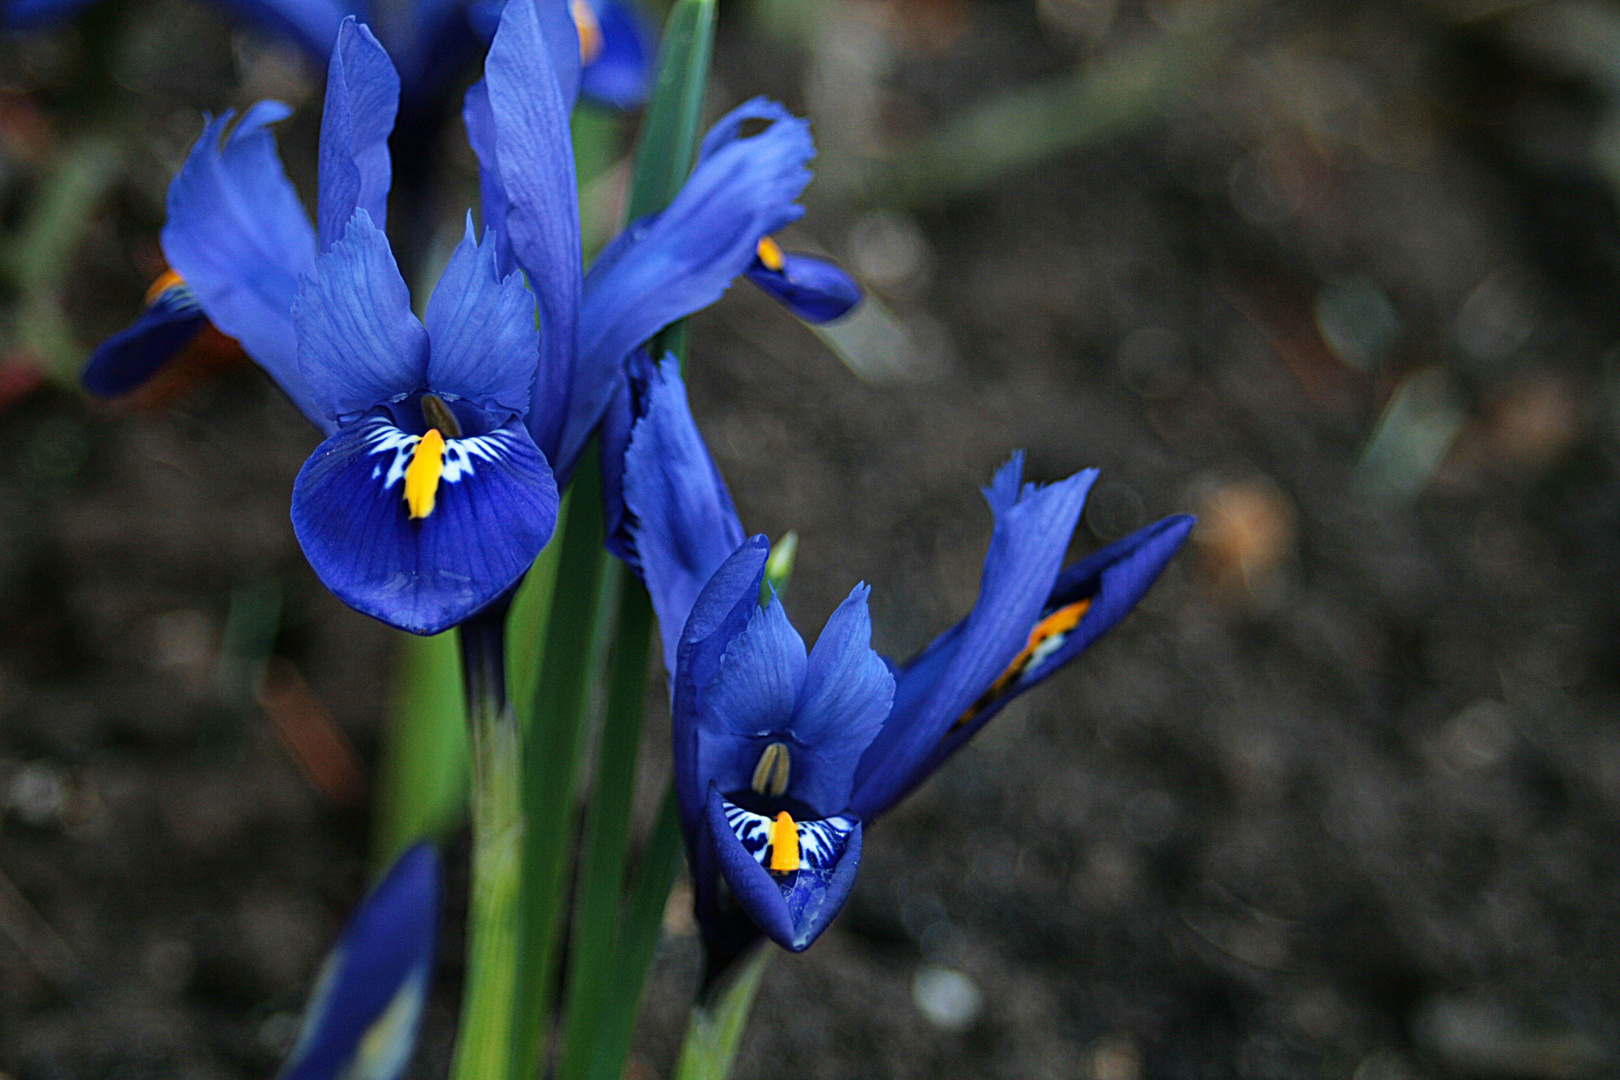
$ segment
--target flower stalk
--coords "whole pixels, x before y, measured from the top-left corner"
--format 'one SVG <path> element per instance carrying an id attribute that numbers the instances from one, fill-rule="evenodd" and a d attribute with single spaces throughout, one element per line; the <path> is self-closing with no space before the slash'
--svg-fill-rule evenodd
<path id="1" fill-rule="evenodd" d="M 504 650 L 505 604 L 497 612 L 483 612 L 459 628 L 471 752 L 472 882 L 469 903 L 469 938 L 466 985 L 457 1044 L 451 1071 L 452 1080 L 508 1080 L 516 1074 L 511 1070 L 515 996 L 518 987 L 522 893 L 521 858 L 524 834 L 524 817 L 521 800 L 522 760 L 520 733 L 505 693 Z"/>

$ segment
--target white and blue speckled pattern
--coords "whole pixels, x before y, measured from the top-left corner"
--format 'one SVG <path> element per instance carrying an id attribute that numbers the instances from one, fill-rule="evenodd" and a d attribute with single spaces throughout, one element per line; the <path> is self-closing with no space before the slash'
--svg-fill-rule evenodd
<path id="1" fill-rule="evenodd" d="M 841 815 L 822 820 L 795 820 L 799 840 L 801 869 L 830 870 L 842 854 L 848 837 L 857 824 L 856 818 Z M 774 818 L 742 809 L 726 799 L 724 806 L 726 820 L 743 846 L 762 866 L 769 868 L 772 849 L 770 839 Z"/>
<path id="2" fill-rule="evenodd" d="M 421 437 L 404 432 L 384 417 L 374 417 L 363 422 L 363 438 L 369 455 L 393 454 L 387 465 L 379 461 L 373 467 L 371 475 L 386 490 L 401 482 Z M 479 460 L 493 462 L 505 456 L 506 448 L 515 444 L 516 435 L 498 430 L 481 436 L 459 437 L 446 440 L 440 482 L 455 483 L 475 473 L 475 462 Z"/>

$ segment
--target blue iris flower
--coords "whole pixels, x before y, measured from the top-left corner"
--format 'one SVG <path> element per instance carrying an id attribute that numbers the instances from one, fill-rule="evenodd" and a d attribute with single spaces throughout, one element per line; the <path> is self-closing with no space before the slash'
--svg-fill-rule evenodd
<path id="1" fill-rule="evenodd" d="M 439 888 L 439 860 L 434 846 L 424 842 L 407 849 L 368 895 L 347 924 L 324 965 L 311 998 L 298 1042 L 279 1076 L 279 1080 L 335 1080 L 340 1077 L 370 1080 L 396 1080 L 405 1070 L 416 1041 L 433 965 Z"/>
<path id="2" fill-rule="evenodd" d="M 386 53 L 368 30 L 351 19 L 341 29 L 331 62 L 321 133 L 317 222 L 312 228 L 278 160 L 267 125 L 288 114 L 280 103 L 260 102 L 231 129 L 230 114 L 210 122 L 170 189 L 163 250 L 208 318 L 259 363 L 328 438 L 299 474 L 293 495 L 294 528 L 317 574 L 345 602 L 400 629 L 434 634 L 497 601 L 521 576 L 552 532 L 557 493 L 623 380 L 626 354 L 661 328 L 714 301 L 749 265 L 758 239 L 796 219 L 813 149 L 806 124 L 768 101 L 749 102 L 726 117 L 705 138 L 694 173 L 664 213 L 635 223 L 584 273 L 581 266 L 577 196 L 568 126 L 580 59 L 574 20 L 558 0 L 510 0 L 492 44 L 482 80 L 468 92 L 464 116 L 480 165 L 486 235 L 479 243 L 468 229 L 418 323 L 382 229 L 390 181 L 388 145 L 400 83 Z M 745 137 L 739 129 L 748 120 L 764 120 L 765 129 Z"/>
<path id="3" fill-rule="evenodd" d="M 479 243 L 468 228 L 418 321 L 382 228 L 390 180 L 387 146 L 399 85 L 388 56 L 367 28 L 346 20 L 334 48 L 321 133 L 317 227 L 311 228 L 278 162 L 265 124 L 287 114 L 278 102 L 256 104 L 227 135 L 230 115 L 211 121 L 170 191 L 164 250 L 212 321 L 241 344 L 327 437 L 299 474 L 291 500 L 294 529 L 318 576 L 349 605 L 407 631 L 436 634 L 490 604 L 519 579 L 552 533 L 558 498 L 552 471 L 525 424 L 540 356 L 533 297 L 518 275 L 498 271 L 494 235 Z"/>
<path id="4" fill-rule="evenodd" d="M 864 827 L 913 789 L 1013 698 L 1038 684 L 1096 640 L 1134 607 L 1187 537 L 1193 520 L 1182 514 L 1156 522 L 1063 571 L 1062 562 L 1096 470 L 1045 486 L 1021 483 L 1021 454 L 1000 470 L 986 492 L 995 520 L 978 599 L 971 613 L 906 665 L 880 664 L 870 650 L 865 587 L 858 587 L 830 619 L 809 659 L 773 595 L 763 609 L 758 602 L 769 547 L 763 537 L 745 538 L 728 493 L 694 425 L 673 360 L 644 371 L 628 403 L 630 422 L 605 429 L 624 457 L 617 485 L 614 545 L 646 581 L 661 630 L 671 683 L 676 786 L 695 883 L 695 902 L 713 977 L 763 934 L 792 951 L 807 947 L 836 913 L 853 882 Z"/>

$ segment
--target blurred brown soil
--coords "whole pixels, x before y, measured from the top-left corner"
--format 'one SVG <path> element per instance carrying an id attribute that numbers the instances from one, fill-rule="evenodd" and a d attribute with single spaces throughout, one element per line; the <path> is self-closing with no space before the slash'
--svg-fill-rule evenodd
<path id="1" fill-rule="evenodd" d="M 1553 1078 L 1609 1075 L 1620 1052 L 1620 731 L 1617 716 L 1617 240 L 1613 199 L 1589 155 L 1606 107 L 1597 88 L 1515 47 L 1500 21 L 1459 21 L 1445 4 L 1263 5 L 1239 27 L 1230 63 L 1155 122 L 945 202 L 877 211 L 817 198 L 787 243 L 818 244 L 867 276 L 921 349 L 909 380 L 865 383 L 771 303 L 741 287 L 693 325 L 693 405 L 751 530 L 802 534 L 789 608 L 808 638 L 856 580 L 869 581 L 879 650 L 907 656 L 971 606 L 990 522 L 975 489 L 1019 446 L 1038 481 L 1101 467 L 1075 555 L 1172 511 L 1202 515 L 1194 542 L 1138 611 L 1078 664 L 1004 714 L 930 784 L 871 831 L 850 907 L 809 954 L 772 961 L 737 1077 Z M 9 404 L 0 426 L 0 1072 L 23 1079 L 270 1076 L 288 1045 L 315 965 L 363 885 L 367 822 L 354 793 L 375 760 L 390 679 L 390 636 L 328 596 L 302 562 L 286 518 L 288 489 L 316 437 L 256 372 L 239 368 L 148 411 L 93 406 L 48 386 Z M 1094 37 L 1061 38 L 1031 4 L 907 4 L 878 111 L 903 132 L 1153 26 L 1168 5 L 1112 7 Z M 354 749 L 361 775 L 322 784 L 218 661 L 232 596 L 267 586 L 280 593 L 283 706 Z M 90 242 L 105 257 L 72 307 L 86 343 L 134 310 L 164 171 L 151 163 L 116 196 Z M 675 904 L 650 988 L 632 1076 L 667 1074 L 697 970 L 696 938 Z M 721 42 L 720 102 L 766 91 L 803 106 L 796 55 L 730 25 Z M 460 957 L 452 928 L 417 1076 L 443 1075 Z M 217 83 L 199 100 L 179 76 L 144 106 L 172 114 L 180 147 Z M 824 145 L 838 145 L 837 119 L 816 117 Z"/>

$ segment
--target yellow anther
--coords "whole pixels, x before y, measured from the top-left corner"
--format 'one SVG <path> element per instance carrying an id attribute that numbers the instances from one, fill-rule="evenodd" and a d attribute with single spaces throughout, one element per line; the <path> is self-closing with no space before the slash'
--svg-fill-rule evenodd
<path id="1" fill-rule="evenodd" d="M 774 272 L 781 272 L 785 266 L 783 253 L 778 244 L 768 235 L 759 240 L 756 246 L 756 253 L 761 262 L 770 270 Z"/>
<path id="2" fill-rule="evenodd" d="M 410 519 L 423 519 L 434 511 L 437 491 L 443 470 L 444 440 L 438 429 L 429 429 L 417 444 L 404 476 L 404 495 Z"/>
<path id="3" fill-rule="evenodd" d="M 773 797 L 784 795 L 788 785 L 791 763 L 789 748 L 785 743 L 774 742 L 767 745 L 761 755 L 753 773 L 751 784 L 756 793 Z"/>
<path id="4" fill-rule="evenodd" d="M 596 60 L 603 48 L 603 35 L 595 12 L 588 0 L 573 0 L 571 7 L 572 14 L 579 35 L 581 60 L 582 64 L 588 65 Z"/>
<path id="5" fill-rule="evenodd" d="M 149 306 L 153 304 L 169 289 L 184 284 L 184 279 L 176 270 L 168 269 L 154 281 L 146 292 L 144 303 Z"/>
<path id="6" fill-rule="evenodd" d="M 1030 632 L 1026 645 L 981 697 L 952 724 L 951 731 L 972 720 L 1013 685 L 1033 663 L 1044 660 L 1061 645 L 1066 635 L 1076 627 L 1091 605 L 1091 598 L 1086 598 L 1058 609 L 1040 620 Z"/>
<path id="7" fill-rule="evenodd" d="M 778 873 L 792 872 L 799 870 L 800 860 L 799 840 L 795 823 L 789 812 L 783 811 L 777 815 L 771 830 L 771 839 L 772 851 L 769 870 Z"/>

